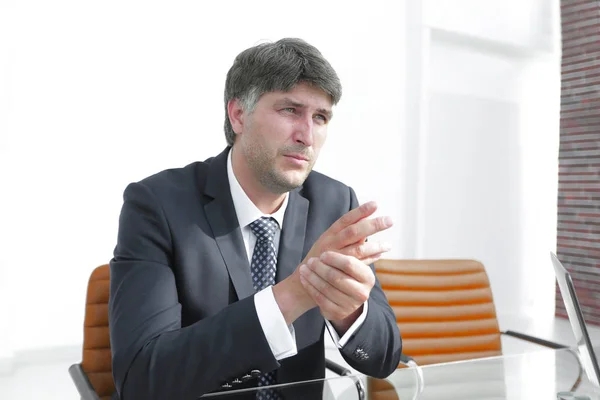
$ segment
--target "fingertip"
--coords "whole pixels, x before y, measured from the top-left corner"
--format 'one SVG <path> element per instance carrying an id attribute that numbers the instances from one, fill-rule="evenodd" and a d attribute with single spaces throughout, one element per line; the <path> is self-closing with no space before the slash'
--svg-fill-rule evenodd
<path id="1" fill-rule="evenodd" d="M 329 257 L 332 252 L 330 251 L 325 251 L 320 255 L 319 260 L 325 263 L 325 262 Z"/>
<path id="2" fill-rule="evenodd" d="M 300 280 L 302 285 L 304 286 L 306 283 L 306 279 L 303 274 L 300 274 Z"/>
<path id="3" fill-rule="evenodd" d="M 366 212 L 372 212 L 376 210 L 378 206 L 376 202 L 377 201 L 370 201 L 363 204 L 363 207 Z"/>
<path id="4" fill-rule="evenodd" d="M 393 221 L 391 217 L 387 216 L 383 218 L 383 222 L 385 226 L 389 228 L 389 227 L 393 226 Z"/>

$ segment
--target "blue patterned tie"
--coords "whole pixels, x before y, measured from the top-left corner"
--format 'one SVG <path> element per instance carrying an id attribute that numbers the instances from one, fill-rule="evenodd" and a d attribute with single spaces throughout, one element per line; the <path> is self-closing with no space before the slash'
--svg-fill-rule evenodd
<path id="1" fill-rule="evenodd" d="M 274 237 L 279 228 L 277 221 L 269 217 L 261 217 L 253 222 L 249 225 L 257 240 L 253 253 L 250 267 L 253 286 L 257 292 L 275 283 L 277 255 L 274 243 Z M 282 398 L 276 390 L 268 390 L 264 389 L 257 392 L 256 400 L 278 400 Z M 276 378 L 275 371 L 260 375 L 258 379 L 258 386 L 269 386 L 277 383 Z"/>

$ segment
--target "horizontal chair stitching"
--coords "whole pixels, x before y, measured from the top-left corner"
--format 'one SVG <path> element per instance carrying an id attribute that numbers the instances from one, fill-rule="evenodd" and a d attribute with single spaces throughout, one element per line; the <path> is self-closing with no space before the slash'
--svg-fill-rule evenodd
<path id="1" fill-rule="evenodd" d="M 485 321 L 496 321 L 496 314 L 491 314 L 464 315 L 460 315 L 455 318 L 448 318 L 445 315 L 443 319 L 433 315 L 430 319 L 416 317 L 409 319 L 399 319 L 402 317 L 397 315 L 396 320 L 399 322 L 409 324 L 445 324 L 447 323 L 456 324 L 460 322 Z"/>
<path id="2" fill-rule="evenodd" d="M 441 349 L 436 349 L 435 353 L 431 352 L 419 352 L 411 351 L 410 356 L 413 357 L 425 356 L 436 355 L 449 355 L 456 354 L 456 351 L 454 349 L 450 349 L 440 348 Z M 475 354 L 491 352 L 500 352 L 500 348 L 496 349 L 484 350 L 480 349 L 470 350 L 465 350 L 461 349 L 459 354 L 467 356 L 465 359 L 474 359 L 478 357 L 468 357 L 469 354 Z M 482 347 L 487 348 L 488 347 Z"/>
<path id="3" fill-rule="evenodd" d="M 109 324 L 107 323 L 100 324 L 100 323 L 93 322 L 84 320 L 84 327 L 87 328 L 105 328 L 109 327 Z"/>
<path id="4" fill-rule="evenodd" d="M 482 340 L 482 343 L 486 343 L 490 341 L 494 341 L 500 337 L 500 331 L 485 333 L 478 331 L 470 335 L 467 331 L 463 334 L 450 337 L 446 336 L 434 337 L 424 337 L 406 338 L 406 340 L 410 340 L 412 342 L 438 342 L 441 340 L 447 340 L 449 344 L 455 342 L 460 342 L 465 339 L 469 338 L 471 339 L 478 338 Z"/>
<path id="5" fill-rule="evenodd" d="M 419 271 L 395 271 L 391 270 L 377 269 L 376 272 L 377 273 L 400 276 L 408 275 L 413 276 L 422 276 L 426 277 L 435 276 L 453 276 L 470 275 L 485 272 L 482 270 L 460 271 L 433 271 L 429 272 Z"/>
<path id="6" fill-rule="evenodd" d="M 426 303 L 428 306 L 445 306 L 449 304 L 458 305 L 467 305 L 474 304 L 472 305 L 491 303 L 486 299 L 477 300 L 473 299 L 461 301 L 453 301 L 452 303 L 446 302 L 410 302 L 404 303 L 394 302 L 390 302 L 390 306 L 397 307 L 407 306 L 410 307 L 421 306 Z"/>
<path id="7" fill-rule="evenodd" d="M 476 337 L 484 338 L 488 340 L 493 340 L 495 336 L 499 336 L 500 334 L 498 330 L 478 330 L 474 332 L 470 332 L 466 330 L 458 334 L 448 336 L 445 331 L 444 334 L 440 336 L 426 336 L 404 337 L 403 339 L 407 340 L 408 339 L 412 340 L 425 341 L 437 341 L 441 339 L 446 339 L 450 340 L 455 339 L 478 338 Z"/>
<path id="8" fill-rule="evenodd" d="M 462 291 L 467 293 L 471 291 L 482 291 L 489 290 L 491 286 L 484 284 L 475 284 L 471 286 L 458 286 L 452 285 L 432 287 L 410 286 L 397 286 L 387 287 L 390 288 L 386 291 L 395 292 L 429 292 L 433 291 L 438 292 L 453 292 Z M 386 283 L 381 283 L 382 288 L 386 287 Z"/>

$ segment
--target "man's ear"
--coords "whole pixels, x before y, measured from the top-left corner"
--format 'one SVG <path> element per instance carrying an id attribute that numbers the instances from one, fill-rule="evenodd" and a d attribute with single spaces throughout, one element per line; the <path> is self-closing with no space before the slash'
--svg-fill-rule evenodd
<path id="1" fill-rule="evenodd" d="M 245 114 L 240 100 L 236 98 L 229 101 L 227 106 L 228 116 L 232 127 L 237 136 L 243 132 L 245 118 Z"/>

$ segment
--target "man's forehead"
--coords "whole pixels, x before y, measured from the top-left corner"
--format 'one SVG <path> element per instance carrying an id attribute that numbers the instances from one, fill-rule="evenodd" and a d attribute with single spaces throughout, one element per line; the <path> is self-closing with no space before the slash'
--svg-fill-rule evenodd
<path id="1" fill-rule="evenodd" d="M 291 90 L 286 92 L 282 91 L 267 92 L 275 103 L 276 102 L 294 103 L 298 106 L 307 106 L 312 105 L 321 108 L 331 109 L 332 105 L 332 100 L 330 95 L 321 89 L 310 86 L 301 88 L 298 85 Z"/>

